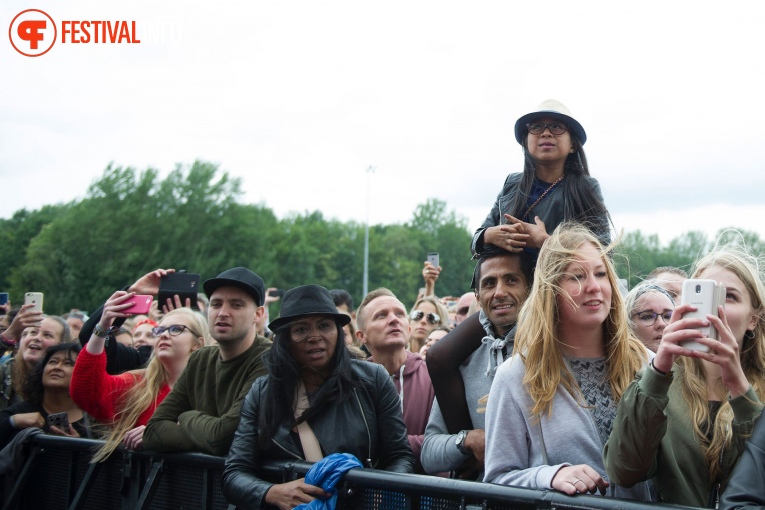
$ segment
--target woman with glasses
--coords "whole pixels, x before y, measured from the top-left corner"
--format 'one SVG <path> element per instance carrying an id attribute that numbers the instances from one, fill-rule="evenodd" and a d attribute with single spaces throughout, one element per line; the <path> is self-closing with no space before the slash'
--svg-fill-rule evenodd
<path id="1" fill-rule="evenodd" d="M 675 306 L 674 301 L 669 292 L 652 281 L 648 280 L 637 285 L 630 291 L 625 300 L 629 323 L 633 333 L 652 353 L 657 351 L 664 330 L 670 319 Z"/>
<path id="2" fill-rule="evenodd" d="M 71 392 L 73 399 L 96 420 L 109 427 L 109 432 L 104 446 L 94 455 L 93 462 L 104 461 L 122 443 L 129 449 L 141 448 L 145 426 L 157 407 L 168 394 L 184 369 L 192 352 L 205 345 L 209 335 L 205 317 L 187 308 L 178 308 L 167 313 L 153 331 L 155 338 L 154 352 L 146 368 L 115 375 L 107 374 L 106 367 L 105 338 L 115 319 L 129 317 L 121 311 L 133 305 L 134 292 L 117 291 L 106 301 L 100 320 L 85 348 L 78 359 L 72 379 Z"/>
<path id="3" fill-rule="evenodd" d="M 604 246 L 610 245 L 610 217 L 604 202 L 598 181 L 591 177 L 583 147 L 587 139 L 586 133 L 580 122 L 574 118 L 563 104 L 555 100 L 546 100 L 534 111 L 520 117 L 515 124 L 515 139 L 521 146 L 524 157 L 523 172 L 509 174 L 498 196 L 483 224 L 473 235 L 471 249 L 474 255 L 480 255 L 486 245 L 490 244 L 514 252 L 529 250 L 535 255 L 552 232 L 563 222 L 575 222 L 586 225 Z M 451 334 L 428 351 L 428 365 L 437 400 L 456 403 L 444 410 L 444 419 L 451 433 L 471 428 L 470 415 L 465 402 L 464 386 L 460 377 L 459 366 L 480 345 L 483 330 L 476 316 L 463 321 Z"/>
<path id="4" fill-rule="evenodd" d="M 615 273 L 607 251 L 587 228 L 580 225 L 560 225 L 541 249 L 532 289 L 520 312 L 512 359 L 499 366 L 489 394 L 486 415 L 485 481 L 540 490 L 554 489 L 568 494 L 589 493 L 640 500 L 651 499 L 648 484 L 643 483 L 629 489 L 608 482 L 602 459 L 602 449 L 609 436 L 616 414 L 616 405 L 637 372 L 648 363 L 649 352 L 629 331 Z"/>
<path id="5" fill-rule="evenodd" d="M 693 278 L 710 279 L 725 285 L 727 299 L 716 315 L 707 315 L 704 320 L 684 316 L 695 308 L 687 303 L 676 307 L 663 335 L 652 364 L 641 372 L 626 390 L 620 403 L 613 431 L 603 452 L 607 471 L 613 481 L 627 486 L 652 478 L 662 501 L 675 504 L 714 508 L 762 411 L 765 394 L 765 289 L 762 272 L 763 261 L 749 255 L 741 247 L 726 245 L 701 258 L 696 264 Z M 691 340 L 706 346 L 709 352 L 690 350 L 683 343 Z M 718 339 L 706 338 L 700 329 L 711 324 L 716 330 Z"/>
<path id="6" fill-rule="evenodd" d="M 287 509 L 327 496 L 321 488 L 307 484 L 303 478 L 291 482 L 276 484 L 265 481 L 257 476 L 260 462 L 270 460 L 295 460 L 316 462 L 333 453 L 353 454 L 364 466 L 396 472 L 414 473 L 414 457 L 408 443 L 406 428 L 402 418 L 401 403 L 390 377 L 382 366 L 364 361 L 352 360 L 344 344 L 343 327 L 351 318 L 338 311 L 327 289 L 317 285 L 305 285 L 288 290 L 283 297 L 280 317 L 268 325 L 274 333 L 272 349 L 263 357 L 269 374 L 256 381 L 246 397 L 241 410 L 241 418 L 225 466 L 222 483 L 223 492 L 229 503 L 244 509 L 274 508 Z"/>
<path id="7" fill-rule="evenodd" d="M 412 329 L 410 336 L 410 344 L 409 351 L 418 353 L 427 340 L 428 336 L 432 330 L 439 326 L 449 327 L 449 322 L 448 311 L 446 307 L 439 299 L 434 296 L 428 296 L 418 299 L 410 313 L 409 318 L 410 325 Z"/>

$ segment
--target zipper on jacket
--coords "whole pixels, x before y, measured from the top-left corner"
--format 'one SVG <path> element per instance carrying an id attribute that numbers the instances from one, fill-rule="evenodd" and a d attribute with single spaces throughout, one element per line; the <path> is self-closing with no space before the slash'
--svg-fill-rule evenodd
<path id="1" fill-rule="evenodd" d="M 354 387 L 353 392 L 355 397 L 358 405 L 367 431 L 368 437 L 368 458 L 366 459 L 366 463 L 368 468 L 373 468 L 372 458 L 372 441 L 370 428 L 361 403 L 357 393 L 357 391 Z"/>
<path id="2" fill-rule="evenodd" d="M 290 450 L 286 447 L 279 443 L 276 439 L 277 438 L 272 438 L 272 442 L 282 450 L 287 453 L 299 460 L 305 460 L 298 454 Z"/>

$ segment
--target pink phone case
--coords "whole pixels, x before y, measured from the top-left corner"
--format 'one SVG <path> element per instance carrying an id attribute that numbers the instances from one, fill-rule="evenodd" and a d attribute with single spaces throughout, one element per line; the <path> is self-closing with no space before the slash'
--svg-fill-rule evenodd
<path id="1" fill-rule="evenodd" d="M 121 312 L 134 315 L 148 314 L 153 300 L 153 297 L 149 295 L 134 295 L 131 301 L 135 304 Z"/>

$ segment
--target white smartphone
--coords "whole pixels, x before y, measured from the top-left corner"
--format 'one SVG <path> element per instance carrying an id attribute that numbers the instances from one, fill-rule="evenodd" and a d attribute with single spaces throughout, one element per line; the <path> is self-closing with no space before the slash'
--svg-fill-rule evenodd
<path id="1" fill-rule="evenodd" d="M 25 304 L 29 304 L 31 303 L 35 305 L 35 306 L 31 308 L 31 311 L 43 312 L 43 293 L 39 292 L 27 292 L 25 295 Z"/>
<path id="2" fill-rule="evenodd" d="M 427 261 L 431 263 L 435 268 L 439 268 L 439 253 L 437 252 L 429 252 L 427 256 Z"/>
<path id="3" fill-rule="evenodd" d="M 681 304 L 690 304 L 698 309 L 693 312 L 688 312 L 683 315 L 683 318 L 693 318 L 706 319 L 707 315 L 718 316 L 718 306 L 724 306 L 726 290 L 724 285 L 713 280 L 703 279 L 690 279 L 683 282 Z M 701 343 L 694 341 L 687 341 L 680 344 L 684 347 L 694 351 L 708 352 L 709 348 Z M 709 326 L 698 328 L 707 338 L 717 339 L 718 335 L 717 331 L 711 322 Z"/>

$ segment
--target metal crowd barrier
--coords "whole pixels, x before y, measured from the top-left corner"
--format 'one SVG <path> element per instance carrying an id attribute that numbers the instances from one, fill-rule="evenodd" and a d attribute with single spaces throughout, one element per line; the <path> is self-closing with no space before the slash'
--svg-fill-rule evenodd
<path id="1" fill-rule="evenodd" d="M 68 510 L 91 509 L 105 510 L 172 509 L 235 510 L 223 498 L 220 482 L 224 459 L 199 453 L 159 454 L 154 452 L 128 451 L 118 452 L 105 462 L 98 464 L 89 464 L 92 451 L 102 442 L 43 435 L 32 438 L 28 455 L 15 477 L 6 477 L 1 482 L 3 510 L 25 509 Z M 542 491 L 418 475 L 408 475 L 368 469 L 353 469 L 346 474 L 338 496 L 338 510 L 469 510 L 540 509 L 647 510 L 692 508 L 596 497 L 587 495 L 568 496 L 554 491 Z M 303 477 L 311 465 L 303 462 L 264 462 L 259 476 L 277 483 Z"/>

